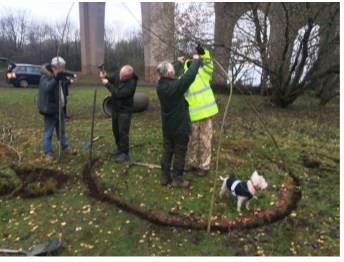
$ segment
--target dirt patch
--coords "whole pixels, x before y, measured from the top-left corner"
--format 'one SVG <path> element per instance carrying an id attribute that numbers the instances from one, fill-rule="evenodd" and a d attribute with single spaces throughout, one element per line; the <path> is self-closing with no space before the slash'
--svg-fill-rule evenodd
<path id="1" fill-rule="evenodd" d="M 12 172 L 0 173 L 0 195 L 10 195 L 14 197 L 19 196 L 26 198 L 37 197 L 49 195 L 54 193 L 61 188 L 68 181 L 68 176 L 61 171 L 53 170 L 44 168 L 30 167 L 21 167 L 13 166 L 11 168 Z"/>

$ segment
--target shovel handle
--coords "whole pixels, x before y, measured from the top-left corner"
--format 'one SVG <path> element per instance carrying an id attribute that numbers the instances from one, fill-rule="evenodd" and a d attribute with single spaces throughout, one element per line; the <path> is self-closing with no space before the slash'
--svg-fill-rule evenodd
<path id="1" fill-rule="evenodd" d="M 22 251 L 10 249 L 0 249 L 0 253 L 15 254 L 25 254 L 26 256 L 26 253 Z"/>

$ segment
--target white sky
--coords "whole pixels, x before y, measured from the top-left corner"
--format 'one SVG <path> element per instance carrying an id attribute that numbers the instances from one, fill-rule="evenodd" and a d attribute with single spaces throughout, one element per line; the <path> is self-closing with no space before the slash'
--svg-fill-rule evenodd
<path id="1" fill-rule="evenodd" d="M 72 0 L 64 0 L 56 1 L 48 0 L 44 1 L 34 0 L 10 1 L 12 0 L 0 0 L 0 17 L 6 14 L 6 10 L 15 10 L 19 9 L 28 11 L 33 20 L 44 21 L 51 21 L 52 23 L 65 21 L 68 12 L 73 2 Z M 136 28 L 139 29 L 140 25 L 133 18 L 120 1 L 106 1 L 105 26 L 118 27 L 116 26 L 122 27 L 121 31 L 128 29 Z M 127 1 L 125 3 L 136 16 L 139 19 L 141 19 L 140 3 L 136 1 Z M 73 7 L 70 17 L 70 21 L 74 23 L 79 28 L 79 5 L 77 1 Z"/>

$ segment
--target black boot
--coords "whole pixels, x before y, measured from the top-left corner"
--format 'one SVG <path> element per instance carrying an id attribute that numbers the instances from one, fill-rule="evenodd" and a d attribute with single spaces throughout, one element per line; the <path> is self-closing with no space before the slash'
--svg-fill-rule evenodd
<path id="1" fill-rule="evenodd" d="M 121 154 L 121 151 L 120 150 L 115 148 L 112 152 L 112 155 L 117 157 L 117 156 Z"/>
<path id="2" fill-rule="evenodd" d="M 173 174 L 173 178 L 172 185 L 173 187 L 182 188 L 186 188 L 190 187 L 191 183 L 188 181 L 183 179 L 183 171 L 180 171 L 174 170 Z"/>
<path id="3" fill-rule="evenodd" d="M 120 154 L 119 154 L 115 160 L 115 162 L 120 164 L 121 163 L 127 162 L 129 161 L 129 157 L 128 154 L 122 153 Z"/>
<path id="4" fill-rule="evenodd" d="M 161 167 L 162 170 L 160 180 L 160 184 L 163 186 L 165 186 L 171 183 L 172 181 L 172 180 L 170 172 L 170 166 L 169 166 L 162 164 Z"/>

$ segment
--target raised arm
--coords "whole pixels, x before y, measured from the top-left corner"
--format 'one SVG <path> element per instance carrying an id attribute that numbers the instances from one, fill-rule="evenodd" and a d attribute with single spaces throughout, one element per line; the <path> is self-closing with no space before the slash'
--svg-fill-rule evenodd
<path id="1" fill-rule="evenodd" d="M 211 80 L 213 71 L 214 69 L 213 61 L 212 61 L 209 50 L 205 49 L 204 50 L 204 54 L 200 55 L 201 60 L 202 64 L 202 70 L 209 76 L 209 80 Z"/>
<path id="2" fill-rule="evenodd" d="M 133 96 L 136 90 L 137 83 L 138 79 L 138 77 L 134 74 L 132 78 L 129 80 L 125 82 L 120 83 L 118 87 L 114 89 L 113 93 L 112 93 L 115 97 L 120 98 L 130 97 Z"/>
<path id="3" fill-rule="evenodd" d="M 183 94 L 187 91 L 190 85 L 192 84 L 196 77 L 199 68 L 201 63 L 199 59 L 193 59 L 193 61 L 190 66 L 188 70 L 186 72 L 181 78 L 177 80 L 176 85 L 177 85 L 177 89 Z"/>
<path id="4" fill-rule="evenodd" d="M 115 93 L 117 88 L 118 88 L 119 82 L 119 76 L 118 72 L 115 72 L 115 73 L 105 77 L 108 81 L 104 86 L 108 89 L 111 94 Z"/>
<path id="5" fill-rule="evenodd" d="M 177 77 L 177 78 L 183 74 L 183 63 L 181 61 L 177 61 L 173 63 L 173 65 L 175 72 L 175 77 Z"/>

